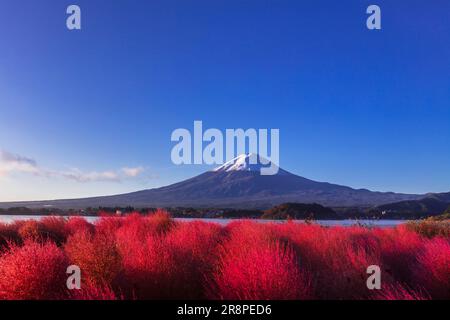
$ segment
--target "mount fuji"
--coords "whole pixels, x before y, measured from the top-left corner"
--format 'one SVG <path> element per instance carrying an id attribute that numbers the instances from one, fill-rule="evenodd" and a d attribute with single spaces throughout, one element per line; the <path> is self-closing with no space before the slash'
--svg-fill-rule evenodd
<path id="1" fill-rule="evenodd" d="M 117 195 L 78 199 L 5 203 L 0 203 L 0 207 L 6 208 L 10 207 L 21 206 L 36 208 L 51 206 L 63 209 L 70 208 L 76 209 L 90 207 L 123 207 L 128 206 L 137 207 L 199 207 L 258 209 L 265 209 L 283 203 L 291 202 L 304 203 L 317 203 L 325 206 L 336 207 L 348 207 L 352 206 L 365 207 L 376 206 L 401 201 L 423 199 L 425 195 L 404 194 L 389 192 L 376 192 L 365 189 L 355 189 L 345 186 L 324 182 L 319 182 L 298 176 L 280 168 L 276 175 L 261 175 L 260 171 L 266 161 L 254 154 L 243 154 L 211 171 L 206 172 L 192 178 L 164 187 Z M 255 164 L 255 158 L 260 161 Z"/>

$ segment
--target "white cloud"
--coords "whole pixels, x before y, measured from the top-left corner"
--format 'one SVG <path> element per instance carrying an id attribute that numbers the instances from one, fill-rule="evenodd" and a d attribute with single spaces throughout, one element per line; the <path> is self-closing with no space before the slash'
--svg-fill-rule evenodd
<path id="1" fill-rule="evenodd" d="M 143 171 L 144 173 L 144 168 L 142 167 L 124 167 L 123 169 L 122 167 L 122 172 L 128 177 L 136 177 L 142 173 Z"/>
<path id="2" fill-rule="evenodd" d="M 0 176 L 5 176 L 11 173 L 16 172 L 22 172 L 35 174 L 39 174 L 39 170 L 37 164 L 35 160 L 18 155 L 7 152 L 8 151 L 0 150 Z"/>
<path id="3" fill-rule="evenodd" d="M 72 180 L 79 182 L 107 181 L 119 182 L 121 180 L 121 176 L 117 172 L 111 171 L 98 172 L 94 171 L 90 172 L 84 172 L 76 168 L 73 168 L 68 171 L 60 172 L 59 171 L 56 175 Z"/>
<path id="4" fill-rule="evenodd" d="M 93 171 L 85 172 L 77 168 L 72 168 L 66 171 L 50 170 L 39 167 L 34 159 L 29 158 L 19 155 L 10 153 L 6 151 L 0 151 L 0 177 L 9 175 L 15 173 L 27 173 L 46 177 L 50 178 L 55 177 L 63 178 L 80 182 L 93 182 L 97 181 L 110 182 L 119 182 L 125 179 L 135 178 L 142 174 L 145 170 L 143 167 L 123 167 L 122 169 L 110 171 Z"/>

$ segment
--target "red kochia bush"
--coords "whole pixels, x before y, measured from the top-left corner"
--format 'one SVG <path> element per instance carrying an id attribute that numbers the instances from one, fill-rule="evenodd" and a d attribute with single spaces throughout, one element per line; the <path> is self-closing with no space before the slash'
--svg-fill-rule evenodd
<path id="1" fill-rule="evenodd" d="M 113 237 L 100 233 L 92 234 L 83 229 L 69 237 L 64 248 L 72 264 L 78 265 L 82 273 L 84 282 L 91 284 L 110 285 L 115 281 L 121 269 L 121 260 Z"/>
<path id="2" fill-rule="evenodd" d="M 429 300 L 430 298 L 428 295 L 422 292 L 413 290 L 406 287 L 398 283 L 389 284 L 383 285 L 381 290 L 376 290 L 374 294 L 374 299 L 379 300 Z"/>
<path id="3" fill-rule="evenodd" d="M 179 224 L 166 236 L 166 247 L 172 252 L 174 264 L 178 260 L 177 256 L 182 257 L 182 262 L 183 268 L 179 270 L 179 281 L 177 285 L 177 298 L 202 299 L 206 298 L 205 293 L 205 280 L 212 277 L 214 268 L 217 264 L 219 255 L 219 245 L 224 239 L 224 233 L 219 225 L 197 221 Z"/>
<path id="4" fill-rule="evenodd" d="M 216 251 L 216 247 L 221 237 L 221 228 L 216 225 L 199 222 L 176 224 L 167 220 L 167 216 L 163 212 L 148 217 L 134 216 L 127 217 L 123 224 L 117 231 L 116 236 L 117 242 L 123 261 L 124 273 L 124 280 L 127 295 L 142 299 L 173 299 L 178 298 L 191 299 L 204 297 L 203 292 L 203 284 L 206 273 L 210 272 Z"/>
<path id="5" fill-rule="evenodd" d="M 278 233 L 292 242 L 296 251 L 301 259 L 302 265 L 314 275 L 312 279 L 315 297 L 319 299 L 358 299 L 367 298 L 371 293 L 366 287 L 367 267 L 371 265 L 381 265 L 377 238 L 371 234 L 369 229 L 358 227 L 336 227 L 328 228 L 317 225 L 311 225 L 288 223 L 277 226 Z"/>
<path id="6" fill-rule="evenodd" d="M 437 237 L 425 242 L 423 251 L 418 254 L 416 267 L 414 275 L 418 285 L 424 287 L 431 295 L 434 299 L 450 299 L 450 241 L 447 239 Z"/>
<path id="7" fill-rule="evenodd" d="M 276 225 L 269 223 L 263 223 L 265 224 L 258 223 L 248 220 L 238 220 L 230 223 L 225 227 L 225 231 L 229 234 L 231 239 L 234 239 L 233 244 L 239 245 L 244 247 L 247 246 L 251 246 L 254 244 L 264 242 L 264 243 L 273 241 L 278 240 L 287 239 L 281 236 L 276 230 Z"/>
<path id="8" fill-rule="evenodd" d="M 390 299 L 450 299 L 450 239 L 434 232 L 432 237 L 402 225 L 396 228 L 334 227 L 297 223 L 265 224 L 249 221 L 236 221 L 225 226 L 197 221 L 176 223 L 163 209 L 148 215 L 132 214 L 126 217 L 103 217 L 93 225 L 81 218 L 71 218 L 67 221 L 59 218 L 48 218 L 41 221 L 20 221 L 9 224 L 0 224 L 0 299 L 92 299 L 96 300 L 131 299 Z M 81 267 L 81 290 L 66 291 L 66 267 L 72 263 Z M 381 269 L 381 290 L 369 290 L 366 285 L 368 265 L 378 265 Z"/>
<path id="9" fill-rule="evenodd" d="M 88 284 L 84 284 L 80 290 L 72 290 L 69 295 L 70 295 L 70 299 L 75 300 L 120 300 L 124 298 L 121 296 L 117 296 L 113 289 L 110 287 L 105 285 L 101 285 L 89 283 Z"/>
<path id="10" fill-rule="evenodd" d="M 236 251 L 237 247 L 232 250 L 226 252 L 222 257 L 221 263 L 211 285 L 211 298 L 218 299 L 280 300 L 287 299 L 307 299 L 311 297 L 309 278 L 300 268 L 297 263 L 297 258 L 292 249 L 288 246 L 276 242 L 272 244 L 267 243 L 263 244 L 261 243 L 251 248 L 248 248 L 241 252 Z"/>
<path id="11" fill-rule="evenodd" d="M 273 225 L 261 225 L 247 221 L 231 223 L 227 228 L 229 238 L 222 247 L 220 261 L 212 280 L 209 284 L 209 297 L 215 299 L 277 299 L 307 299 L 312 297 L 309 273 L 299 264 L 299 260 L 289 242 L 278 238 Z"/>
<path id="12" fill-rule="evenodd" d="M 126 279 L 127 269 L 123 270 L 123 266 L 129 266 L 128 261 L 134 261 L 138 265 L 142 264 L 142 259 L 147 260 L 153 256 L 164 255 L 164 249 L 159 250 L 157 245 L 148 245 L 147 238 L 160 235 L 168 231 L 174 223 L 164 211 L 159 211 L 148 217 L 143 217 L 138 214 L 133 214 L 123 218 L 106 216 L 101 218 L 95 225 L 95 232 L 92 232 L 90 226 L 84 225 L 79 221 L 70 223 L 70 226 L 78 230 L 68 238 L 65 249 L 71 261 L 80 267 L 92 292 L 93 288 L 104 287 L 110 288 L 120 286 L 126 290 L 135 279 Z M 128 297 L 133 297 L 134 293 L 131 289 Z M 153 282 L 159 279 L 152 279 Z"/>
<path id="13" fill-rule="evenodd" d="M 170 217 L 170 215 L 166 210 L 162 209 L 158 209 L 148 216 L 150 217 L 149 218 L 156 227 L 156 232 L 162 234 L 169 232 L 171 229 L 175 224 L 174 220 Z"/>
<path id="14" fill-rule="evenodd" d="M 175 227 L 175 223 L 166 212 L 162 211 L 158 211 L 157 213 L 147 216 L 142 216 L 136 213 L 134 213 L 120 220 L 122 222 L 117 226 L 114 231 L 118 238 L 130 237 L 134 238 L 140 241 L 144 241 L 148 236 L 161 235 L 167 234 L 174 225 Z M 102 219 L 108 219 L 107 217 Z M 104 221 L 103 224 L 107 224 Z"/>
<path id="15" fill-rule="evenodd" d="M 376 229 L 372 232 L 379 238 L 380 249 L 379 250 L 385 273 L 390 275 L 398 281 L 405 283 L 412 283 L 415 281 L 414 268 L 417 262 L 417 257 L 423 249 L 424 239 L 418 234 L 409 230 L 403 226 L 399 226 L 395 228 Z"/>
<path id="16" fill-rule="evenodd" d="M 85 219 L 81 217 L 72 217 L 68 219 L 65 228 L 66 226 L 66 232 L 68 236 L 72 235 L 78 232 L 85 232 L 93 234 L 95 230 L 94 225 L 90 223 Z"/>
<path id="17" fill-rule="evenodd" d="M 107 235 L 114 235 L 118 228 L 122 225 L 124 218 L 116 217 L 101 217 L 100 219 L 95 222 L 95 229 L 96 233 L 101 233 Z"/>
<path id="18" fill-rule="evenodd" d="M 46 217 L 42 218 L 39 222 L 41 226 L 43 235 L 45 238 L 53 241 L 59 245 L 65 242 L 67 237 L 66 220 L 62 217 L 49 216 L 51 217 Z"/>
<path id="19" fill-rule="evenodd" d="M 15 244 L 20 244 L 22 241 L 20 236 L 18 232 L 19 227 L 17 224 L 13 223 L 12 224 L 0 223 L 0 255 L 4 248 L 7 248 L 9 242 L 11 242 Z"/>
<path id="20" fill-rule="evenodd" d="M 66 282 L 66 269 L 69 264 L 64 254 L 55 244 L 48 242 L 42 244 L 30 241 L 28 241 L 21 247 L 13 245 L 5 254 L 0 257 L 0 299 L 14 300 L 55 299 L 61 299 L 65 298 Z"/>
<path id="21" fill-rule="evenodd" d="M 137 237 L 118 237 L 118 243 L 119 251 L 121 255 L 123 263 L 123 273 L 122 286 L 125 290 L 126 298 L 150 299 L 167 298 L 172 290 L 168 287 L 167 283 L 171 283 L 170 279 L 177 273 L 177 265 L 172 268 L 170 263 L 166 262 L 170 258 L 170 253 L 164 246 L 161 237 L 149 235 L 144 241 L 139 241 Z"/>
<path id="22" fill-rule="evenodd" d="M 28 220 L 23 223 L 20 227 L 18 231 L 19 234 L 23 241 L 30 240 L 38 241 L 38 240 L 42 239 L 42 227 L 37 220 Z"/>
<path id="23" fill-rule="evenodd" d="M 19 228 L 18 232 L 22 240 L 31 240 L 44 242 L 49 239 L 59 245 L 65 242 L 67 236 L 66 227 L 66 222 L 64 218 L 60 217 L 46 217 L 40 220 L 29 220 L 22 222 Z"/>

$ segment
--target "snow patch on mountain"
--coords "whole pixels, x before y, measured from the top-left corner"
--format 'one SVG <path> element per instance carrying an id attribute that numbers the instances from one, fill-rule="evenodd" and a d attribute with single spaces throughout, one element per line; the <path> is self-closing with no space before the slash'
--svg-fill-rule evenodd
<path id="1" fill-rule="evenodd" d="M 214 172 L 224 172 L 243 171 L 260 172 L 262 168 L 269 167 L 271 163 L 270 161 L 263 157 L 253 153 L 247 154 L 242 154 L 220 166 L 212 170 Z"/>

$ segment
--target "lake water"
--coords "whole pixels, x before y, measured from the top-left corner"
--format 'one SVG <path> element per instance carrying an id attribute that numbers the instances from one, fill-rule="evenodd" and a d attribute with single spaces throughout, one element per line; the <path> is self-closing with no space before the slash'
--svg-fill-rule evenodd
<path id="1" fill-rule="evenodd" d="M 314 222 L 326 226 L 350 226 L 358 224 L 358 223 L 366 226 L 377 227 L 392 227 L 396 226 L 400 224 L 406 223 L 406 220 L 318 220 Z M 39 220 L 45 216 L 21 215 L 0 215 L 0 222 L 6 223 L 10 223 L 19 220 L 31 220 L 35 219 Z M 175 218 L 175 220 L 183 222 L 193 221 L 197 220 L 198 221 L 212 222 L 220 224 L 225 225 L 233 221 L 240 220 L 238 219 L 217 219 L 187 218 Z M 255 219 L 251 220 L 259 223 L 282 223 L 286 221 L 280 220 L 265 220 Z M 87 221 L 92 223 L 99 219 L 98 217 L 84 217 Z M 303 223 L 305 220 L 294 220 L 295 223 Z"/>

